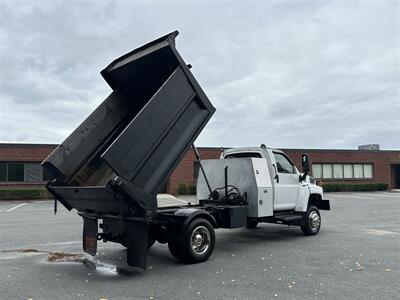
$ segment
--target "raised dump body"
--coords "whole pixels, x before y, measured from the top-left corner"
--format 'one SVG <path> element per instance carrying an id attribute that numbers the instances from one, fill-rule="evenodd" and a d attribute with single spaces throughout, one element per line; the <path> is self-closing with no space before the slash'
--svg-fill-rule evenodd
<path id="1" fill-rule="evenodd" d="M 147 243 L 147 225 L 155 215 L 157 207 L 156 195 L 171 173 L 210 119 L 215 110 L 175 47 L 175 38 L 179 32 L 175 31 L 143 46 L 117 59 L 100 73 L 113 90 L 113 91 L 65 141 L 56 148 L 42 164 L 56 179 L 48 184 L 48 190 L 69 210 L 75 208 L 84 219 L 84 250 L 92 254 L 96 254 L 97 240 L 97 220 L 101 218 L 106 224 L 114 224 L 113 219 L 128 220 L 129 229 L 117 235 L 107 237 L 107 239 L 126 244 L 128 248 L 128 264 L 145 267 L 145 256 L 142 245 Z"/>

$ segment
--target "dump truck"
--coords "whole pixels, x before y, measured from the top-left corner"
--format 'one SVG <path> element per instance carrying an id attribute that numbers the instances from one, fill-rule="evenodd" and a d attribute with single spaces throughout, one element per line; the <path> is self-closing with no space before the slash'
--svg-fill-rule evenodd
<path id="1" fill-rule="evenodd" d="M 300 174 L 291 162 L 298 186 L 296 190 L 287 183 L 272 150 L 261 148 L 257 151 L 229 150 L 218 160 L 202 161 L 193 143 L 214 113 L 215 109 L 175 47 L 175 39 L 179 32 L 175 31 L 134 50 L 115 60 L 100 73 L 112 89 L 110 94 L 41 164 L 54 177 L 46 186 L 55 199 L 55 212 L 59 201 L 68 210 L 75 209 L 83 220 L 83 250 L 91 255 L 96 255 L 98 241 L 119 243 L 127 248 L 127 265 L 146 269 L 148 248 L 156 241 L 168 244 L 171 254 L 178 259 L 187 263 L 195 263 L 207 260 L 212 253 L 215 245 L 215 228 L 255 227 L 256 222 L 270 222 L 301 226 L 308 235 L 319 232 L 320 220 L 319 209 L 329 209 L 329 200 L 322 200 L 322 191 L 311 182 L 308 173 L 308 156 L 304 156 L 304 174 Z M 157 207 L 157 195 L 179 162 L 190 149 L 194 150 L 201 168 L 197 191 L 198 203 L 164 207 Z M 278 199 L 289 197 L 301 197 L 300 205 L 294 207 L 280 206 Z"/>

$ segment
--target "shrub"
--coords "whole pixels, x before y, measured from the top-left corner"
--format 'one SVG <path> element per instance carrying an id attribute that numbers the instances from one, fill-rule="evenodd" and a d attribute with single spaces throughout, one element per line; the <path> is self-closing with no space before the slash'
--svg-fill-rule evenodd
<path id="1" fill-rule="evenodd" d="M 20 200 L 41 199 L 50 199 L 54 197 L 50 194 L 48 192 L 45 188 L 2 188 L 4 189 L 0 189 L 0 200 Z"/>
<path id="2" fill-rule="evenodd" d="M 177 188 L 177 194 L 180 195 L 184 195 L 188 193 L 188 189 L 185 183 L 179 183 L 178 187 Z"/>
<path id="3" fill-rule="evenodd" d="M 188 190 L 189 194 L 196 194 L 196 185 L 189 185 Z"/>
<path id="4" fill-rule="evenodd" d="M 333 192 L 354 191 L 380 191 L 387 190 L 388 188 L 388 184 L 382 183 L 377 183 L 359 184 L 355 184 L 333 183 L 325 183 L 324 182 L 323 187 L 324 192 Z"/>

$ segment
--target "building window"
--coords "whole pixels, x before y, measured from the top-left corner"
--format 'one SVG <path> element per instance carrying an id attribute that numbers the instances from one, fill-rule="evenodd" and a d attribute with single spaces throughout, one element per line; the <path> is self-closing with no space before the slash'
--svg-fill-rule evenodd
<path id="1" fill-rule="evenodd" d="M 4 162 L 0 162 L 0 181 L 7 181 L 7 163 Z"/>
<path id="2" fill-rule="evenodd" d="M 345 164 L 343 165 L 344 169 L 344 178 L 353 178 L 353 165 L 351 164 Z"/>
<path id="3" fill-rule="evenodd" d="M 332 179 L 369 179 L 373 178 L 373 164 L 320 164 L 316 163 L 312 165 L 312 169 L 313 177 L 317 178 Z"/>
<path id="4" fill-rule="evenodd" d="M 334 164 L 333 167 L 333 177 L 336 178 L 342 178 L 344 177 L 343 170 L 343 165 L 341 164 Z"/>
<path id="5" fill-rule="evenodd" d="M 12 162 L 14 163 L 8 163 L 7 166 L 7 175 L 8 173 L 7 180 L 10 181 L 24 181 L 24 163 L 16 162 Z"/>
<path id="6" fill-rule="evenodd" d="M 320 164 L 312 164 L 312 173 L 314 178 L 322 178 L 322 165 Z"/>
<path id="7" fill-rule="evenodd" d="M 48 174 L 42 167 L 40 163 L 32 162 L 0 162 L 0 182 L 42 182 L 51 179 L 51 175 Z"/>
<path id="8" fill-rule="evenodd" d="M 330 178 L 334 177 L 331 175 L 333 175 L 332 168 L 332 164 L 323 164 L 322 167 L 322 174 L 323 178 Z"/>
<path id="9" fill-rule="evenodd" d="M 363 165 L 361 164 L 355 164 L 353 165 L 354 171 L 354 178 L 363 178 Z"/>

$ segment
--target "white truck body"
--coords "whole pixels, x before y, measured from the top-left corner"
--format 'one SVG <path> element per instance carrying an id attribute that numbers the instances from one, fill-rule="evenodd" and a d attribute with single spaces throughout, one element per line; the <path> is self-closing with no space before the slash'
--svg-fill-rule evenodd
<path id="1" fill-rule="evenodd" d="M 239 188 L 242 194 L 246 194 L 248 203 L 248 217 L 255 218 L 269 217 L 280 211 L 306 212 L 308 207 L 310 198 L 323 199 L 323 193 L 322 188 L 316 185 L 310 176 L 306 176 L 304 180 L 300 181 L 301 174 L 285 153 L 279 150 L 263 147 L 257 147 L 253 148 L 238 148 L 225 150 L 221 155 L 221 159 L 207 160 L 202 160 L 202 164 L 212 189 L 224 187 L 224 175 L 225 167 L 228 167 L 228 184 Z M 198 199 L 206 199 L 210 193 L 203 175 L 200 171 L 197 183 L 197 195 Z M 225 192 L 221 188 L 218 193 Z"/>

